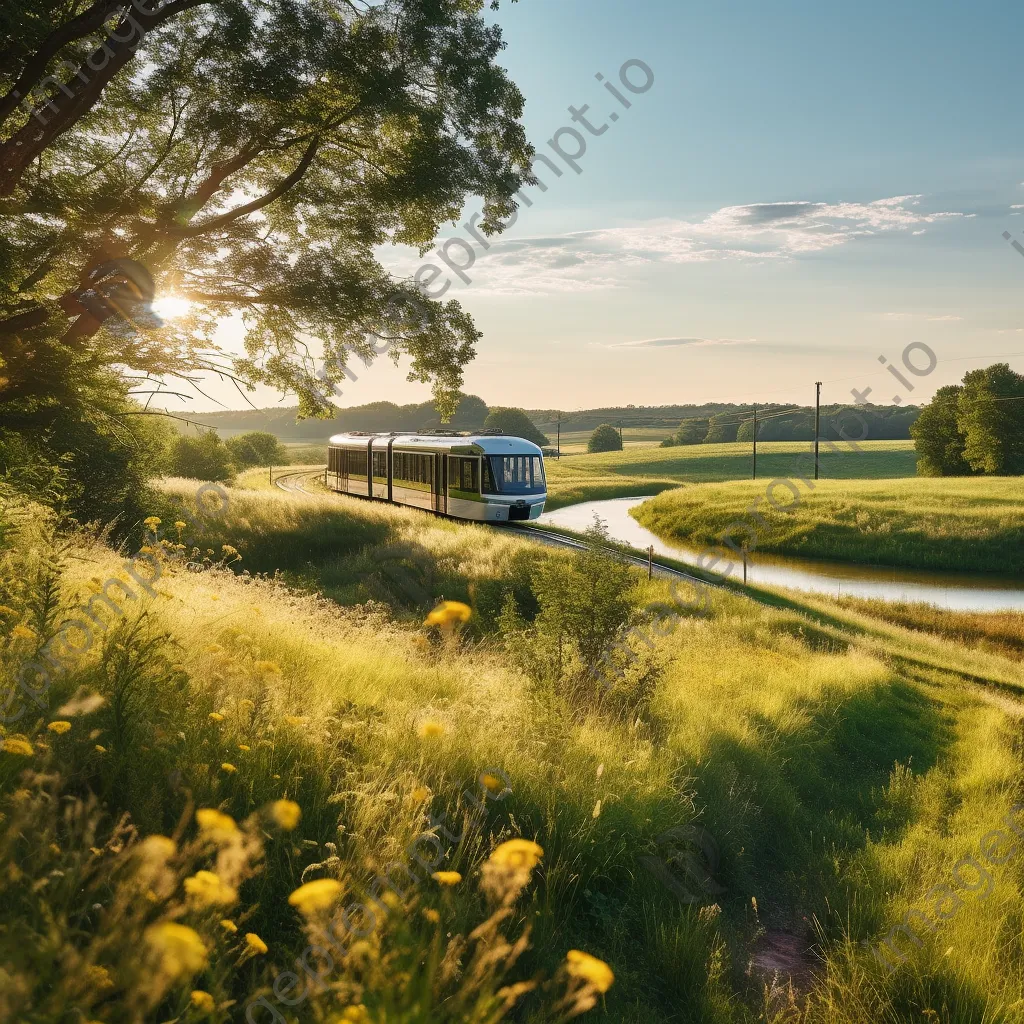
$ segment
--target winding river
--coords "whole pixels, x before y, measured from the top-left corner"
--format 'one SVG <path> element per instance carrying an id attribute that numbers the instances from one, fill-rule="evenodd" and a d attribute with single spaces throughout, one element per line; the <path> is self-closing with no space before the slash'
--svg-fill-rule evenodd
<path id="1" fill-rule="evenodd" d="M 954 610 L 973 611 L 1024 610 L 1024 580 L 979 574 L 916 570 L 755 554 L 748 561 L 747 582 L 840 596 L 884 599 L 891 601 L 923 602 Z M 699 551 L 660 538 L 629 516 L 629 510 L 648 499 L 642 496 L 580 503 L 545 513 L 536 523 L 581 532 L 591 525 L 596 513 L 606 524 L 611 538 L 643 552 L 652 544 L 656 553 L 695 565 Z M 742 564 L 735 564 L 732 573 L 733 579 L 742 579 Z"/>

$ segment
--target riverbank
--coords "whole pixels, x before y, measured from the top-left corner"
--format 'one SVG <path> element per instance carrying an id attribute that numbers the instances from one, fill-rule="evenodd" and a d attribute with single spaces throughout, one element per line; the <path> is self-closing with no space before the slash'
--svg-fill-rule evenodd
<path id="1" fill-rule="evenodd" d="M 764 500 L 770 477 L 763 481 L 739 481 L 674 490 L 642 504 L 631 513 L 638 522 L 665 540 L 699 546 L 720 543 L 730 527 L 738 545 L 752 532 L 733 524 L 746 523 L 757 533 L 756 552 L 900 568 L 1008 574 L 1024 573 L 1024 482 L 1017 478 L 917 478 L 901 480 L 820 480 L 812 493 L 799 484 L 800 500 L 794 505 L 791 490 L 778 484 L 772 494 L 782 511 Z M 753 506 L 762 523 L 748 511 Z"/>

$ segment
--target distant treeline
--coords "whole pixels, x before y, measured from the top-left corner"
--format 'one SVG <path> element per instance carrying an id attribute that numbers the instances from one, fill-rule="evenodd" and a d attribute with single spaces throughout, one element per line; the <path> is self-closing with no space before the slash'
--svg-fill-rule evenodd
<path id="1" fill-rule="evenodd" d="M 854 439 L 862 435 L 873 440 L 910 439 L 910 426 L 921 415 L 918 407 L 829 405 L 820 407 L 820 437 L 839 441 L 841 430 Z M 673 434 L 662 442 L 663 446 L 751 441 L 754 435 L 755 423 L 749 408 L 735 412 L 724 412 L 709 416 L 685 416 Z M 757 439 L 764 441 L 791 441 L 812 440 L 814 436 L 814 409 L 780 406 L 770 406 L 758 410 Z"/>
<path id="2" fill-rule="evenodd" d="M 296 407 L 205 413 L 200 419 L 226 434 L 256 430 L 271 432 L 283 440 L 324 441 L 330 434 L 348 430 L 380 431 L 437 429 L 480 430 L 491 410 L 479 396 L 464 395 L 451 422 L 443 425 L 432 403 L 400 405 L 385 401 L 339 410 L 332 419 L 296 421 Z M 561 432 L 589 431 L 606 422 L 628 430 L 633 427 L 664 428 L 666 438 L 680 437 L 681 424 L 688 424 L 678 443 L 749 440 L 752 435 L 751 407 L 727 403 L 709 403 L 652 407 L 632 406 L 595 409 L 561 413 Z M 773 405 L 758 410 L 758 437 L 762 440 L 805 440 L 813 437 L 813 408 Z M 909 427 L 921 412 L 917 407 L 868 406 L 857 411 L 866 418 L 871 439 L 910 439 Z M 534 424 L 550 437 L 556 433 L 556 410 L 525 410 Z M 822 437 L 836 438 L 837 433 L 831 422 L 846 405 L 822 406 Z M 861 430 L 859 426 L 846 428 L 852 433 Z"/>

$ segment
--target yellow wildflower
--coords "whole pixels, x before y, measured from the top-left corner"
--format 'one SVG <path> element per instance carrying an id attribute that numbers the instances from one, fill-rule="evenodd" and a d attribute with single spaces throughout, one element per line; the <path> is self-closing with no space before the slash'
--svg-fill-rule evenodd
<path id="1" fill-rule="evenodd" d="M 151 835 L 142 840 L 138 848 L 142 856 L 150 860 L 163 862 L 174 856 L 177 851 L 177 847 L 174 840 L 162 835 Z"/>
<path id="2" fill-rule="evenodd" d="M 341 1017 L 341 1021 L 345 1024 L 369 1024 L 370 1017 L 365 1005 L 359 1004 L 347 1007 Z"/>
<path id="3" fill-rule="evenodd" d="M 192 903 L 200 907 L 206 907 L 214 905 L 229 905 L 237 901 L 237 891 L 232 887 L 228 885 L 215 873 L 207 870 L 200 870 L 194 875 L 184 880 L 184 887 Z"/>
<path id="4" fill-rule="evenodd" d="M 0 604 L 0 616 L 7 617 L 13 617 L 19 614 L 16 609 L 9 606 Z"/>
<path id="5" fill-rule="evenodd" d="M 114 987 L 114 982 L 107 968 L 100 965 L 90 965 L 86 971 L 86 976 L 90 984 L 99 989 L 105 989 Z"/>
<path id="6" fill-rule="evenodd" d="M 219 923 L 220 927 L 224 929 L 227 933 L 232 934 L 237 932 L 237 925 L 232 921 L 228 919 L 222 919 Z"/>
<path id="7" fill-rule="evenodd" d="M 424 621 L 425 626 L 437 626 L 448 629 L 453 628 L 456 623 L 465 623 L 471 618 L 472 610 L 468 605 L 457 601 L 443 601 L 432 610 Z"/>
<path id="8" fill-rule="evenodd" d="M 143 520 L 145 526 L 151 529 L 154 529 L 161 524 L 162 520 L 156 516 L 150 516 Z"/>
<path id="9" fill-rule="evenodd" d="M 292 892 L 288 899 L 289 904 L 296 908 L 302 913 L 308 915 L 327 909 L 335 903 L 341 894 L 343 886 L 337 880 L 324 878 L 308 882 Z"/>
<path id="10" fill-rule="evenodd" d="M 94 748 L 97 753 L 102 754 L 107 753 L 107 748 L 97 743 Z"/>
<path id="11" fill-rule="evenodd" d="M 171 922 L 164 922 L 147 928 L 144 934 L 145 941 L 150 948 L 159 958 L 161 967 L 164 973 L 174 978 L 195 973 L 202 969 L 206 963 L 207 950 L 198 934 L 192 928 Z"/>
<path id="12" fill-rule="evenodd" d="M 264 942 L 257 934 L 250 932 L 245 935 L 247 946 L 254 952 L 261 955 L 268 953 L 268 947 Z"/>
<path id="13" fill-rule="evenodd" d="M 221 764 L 221 769 L 229 774 L 235 773 L 237 770 L 236 766 L 227 762 Z"/>
<path id="14" fill-rule="evenodd" d="M 35 639 L 36 635 L 32 629 L 22 624 L 17 624 L 11 632 L 11 637 L 18 639 L 26 639 L 28 640 Z"/>
<path id="15" fill-rule="evenodd" d="M 530 870 L 535 867 L 543 855 L 543 849 L 535 842 L 518 838 L 501 843 L 492 853 L 489 859 L 492 863 L 515 870 L 524 869 Z"/>
<path id="16" fill-rule="evenodd" d="M 430 908 L 424 908 L 422 912 L 424 917 L 433 924 L 438 924 L 440 921 L 440 915 L 437 910 Z"/>
<path id="17" fill-rule="evenodd" d="M 280 799 L 273 802 L 270 807 L 270 814 L 277 825 L 285 831 L 290 831 L 297 827 L 301 818 L 301 809 L 298 803 L 287 799 Z"/>
<path id="18" fill-rule="evenodd" d="M 290 726 L 295 727 L 302 727 L 306 722 L 305 717 L 287 715 L 289 716 L 284 716 L 284 722 Z"/>
<path id="19" fill-rule="evenodd" d="M 238 831 L 236 823 L 229 815 L 212 808 L 202 808 L 196 811 L 196 819 L 202 833 L 217 842 L 221 842 L 231 839 Z"/>
<path id="20" fill-rule="evenodd" d="M 608 964 L 599 959 L 579 950 L 571 950 L 567 953 L 566 962 L 566 967 L 569 974 L 573 977 L 584 981 L 601 993 L 606 993 L 614 981 L 614 974 Z"/>
<path id="21" fill-rule="evenodd" d="M 249 752 L 251 749 L 249 745 L 243 744 L 238 744 L 237 747 L 238 750 L 244 752 Z"/>
<path id="22" fill-rule="evenodd" d="M 61 854 L 61 850 L 59 846 L 55 843 L 50 843 L 49 848 L 50 852 L 58 856 Z"/>
<path id="23" fill-rule="evenodd" d="M 280 675 L 282 671 L 280 667 L 275 662 L 266 660 L 262 660 L 255 663 L 254 667 L 257 672 L 273 675 Z"/>
<path id="24" fill-rule="evenodd" d="M 34 750 L 31 744 L 26 740 L 15 738 L 10 738 L 2 741 L 2 748 L 4 752 L 28 757 L 34 755 Z"/>
<path id="25" fill-rule="evenodd" d="M 183 521 L 179 520 L 174 523 L 175 528 L 180 531 L 186 528 L 188 524 Z"/>
<path id="26" fill-rule="evenodd" d="M 201 1012 L 212 1012 L 215 1008 L 215 1000 L 211 994 L 202 990 L 193 990 L 190 995 L 190 1000 L 192 1007 Z"/>
<path id="27" fill-rule="evenodd" d="M 462 875 L 456 871 L 435 871 L 431 877 L 441 885 L 449 886 L 453 886 L 459 883 L 462 879 Z"/>
<path id="28" fill-rule="evenodd" d="M 426 720 L 419 727 L 418 733 L 421 738 L 433 738 L 442 736 L 445 732 L 445 726 L 441 723 L 434 720 Z"/>
<path id="29" fill-rule="evenodd" d="M 48 723 L 47 730 L 59 735 L 66 733 L 71 729 L 71 722 L 64 720 L 58 720 Z"/>
<path id="30" fill-rule="evenodd" d="M 411 791 L 410 796 L 412 800 L 418 803 L 426 801 L 430 796 L 430 791 L 427 787 L 419 786 Z"/>
<path id="31" fill-rule="evenodd" d="M 485 773 L 480 776 L 480 783 L 490 792 L 494 794 L 499 794 L 505 790 L 505 782 L 499 777 L 489 773 Z"/>
<path id="32" fill-rule="evenodd" d="M 208 716 L 209 720 L 216 722 L 220 722 L 224 720 L 224 715 L 218 712 L 211 712 Z"/>

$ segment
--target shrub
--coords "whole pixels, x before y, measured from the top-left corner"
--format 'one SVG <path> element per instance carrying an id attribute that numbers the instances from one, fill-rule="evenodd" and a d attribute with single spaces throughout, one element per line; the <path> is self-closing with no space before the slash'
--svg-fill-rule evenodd
<path id="1" fill-rule="evenodd" d="M 592 453 L 622 450 L 622 442 L 618 430 L 610 424 L 602 424 L 594 430 L 588 442 L 588 452 Z"/>
<path id="2" fill-rule="evenodd" d="M 225 442 L 232 462 L 238 470 L 259 466 L 277 466 L 289 464 L 288 452 L 273 434 L 261 431 L 251 431 L 230 438 Z"/>
<path id="3" fill-rule="evenodd" d="M 228 448 L 215 432 L 207 431 L 194 438 L 180 436 L 172 443 L 168 460 L 168 469 L 171 475 L 187 477 L 200 480 L 223 481 L 230 479 L 232 475 L 232 464 Z"/>

